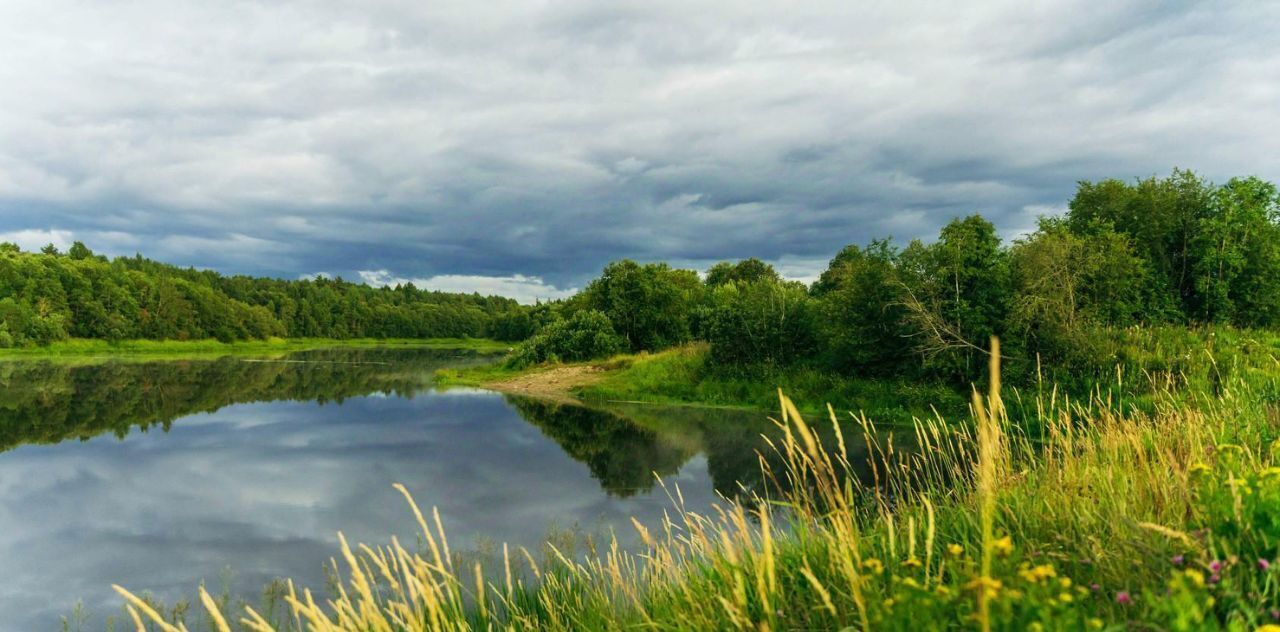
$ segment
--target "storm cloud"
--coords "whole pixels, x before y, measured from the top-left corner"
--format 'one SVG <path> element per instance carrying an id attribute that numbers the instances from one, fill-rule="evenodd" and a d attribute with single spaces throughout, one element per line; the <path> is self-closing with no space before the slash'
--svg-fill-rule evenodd
<path id="1" fill-rule="evenodd" d="M 374 281 L 407 279 L 549 297 L 582 285 L 608 260 L 627 257 L 701 267 L 719 259 L 755 256 L 777 262 L 791 277 L 811 277 L 842 245 L 890 235 L 900 240 L 929 236 L 951 217 L 981 211 L 1011 237 L 1064 206 L 1077 180 L 1166 174 L 1173 166 L 1194 168 L 1213 180 L 1248 174 L 1280 180 L 1280 38 L 1280 6 L 1267 3 L 1052 2 L 923 3 L 589 2 L 17 2 L 0 4 L 0 240 L 27 245 L 80 239 L 106 254 L 142 254 L 186 265 L 292 278 L 320 273 Z"/>

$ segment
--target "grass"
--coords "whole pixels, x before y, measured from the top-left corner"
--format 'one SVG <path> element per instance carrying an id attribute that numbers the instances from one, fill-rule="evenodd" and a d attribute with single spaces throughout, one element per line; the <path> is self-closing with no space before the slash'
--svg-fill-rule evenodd
<path id="1" fill-rule="evenodd" d="M 283 597 L 290 613 L 272 621 L 250 609 L 228 614 L 201 589 L 210 629 L 282 630 L 681 629 L 1041 630 L 1131 629 L 1275 631 L 1280 618 L 1280 440 L 1280 401 L 1273 395 L 1280 362 L 1263 354 L 1207 392 L 1188 393 L 1152 380 L 1148 407 L 1134 409 L 1108 396 L 1072 403 L 1046 385 L 1020 403 L 1035 415 L 1029 431 L 1009 414 L 995 361 L 987 393 L 971 397 L 972 419 L 918 418 L 911 425 L 920 449 L 896 452 L 870 418 L 828 411 L 816 426 L 786 397 L 781 397 L 776 459 L 761 459 L 774 491 L 709 513 L 685 506 L 674 488 L 672 516 L 660 524 L 633 524 L 645 546 L 638 552 L 621 551 L 616 541 L 586 556 L 556 555 L 540 563 L 527 551 L 506 549 L 495 564 L 463 564 L 451 553 L 437 513 L 423 514 L 401 486 L 426 546 L 416 553 L 394 540 L 382 546 L 349 546 L 345 539 L 333 571 L 342 581 L 327 599 L 289 584 Z M 180 630 L 122 587 L 132 618 L 164 630 Z M 862 482 L 848 456 L 853 441 L 869 446 L 875 476 Z"/>
<path id="2" fill-rule="evenodd" d="M 709 351 L 706 343 L 695 343 L 655 353 L 626 354 L 600 361 L 575 363 L 579 365 L 592 365 L 603 370 L 603 379 L 571 393 L 588 402 L 633 402 L 672 405 L 690 405 L 775 411 L 778 405 L 777 394 L 779 387 L 799 401 L 814 403 L 806 412 L 819 412 L 822 402 L 840 402 L 850 409 L 865 412 L 879 420 L 909 423 L 912 416 L 931 416 L 933 408 L 956 413 L 965 411 L 965 398 L 948 386 L 889 380 L 851 379 L 811 368 L 793 367 L 733 373 L 716 370 L 709 361 Z M 443 369 L 437 373 L 437 384 L 461 386 L 480 386 L 546 370 L 548 365 L 515 369 L 500 363 L 457 369 Z"/>
<path id="3" fill-rule="evenodd" d="M 182 341 L 172 340 L 135 340 L 112 342 L 94 339 L 72 339 L 56 342 L 46 346 L 9 348 L 0 349 L 0 360 L 15 358 L 19 359 L 106 356 L 157 357 L 224 355 L 288 352 L 322 348 L 353 348 L 386 347 L 460 349 L 488 352 L 502 352 L 511 348 L 508 343 L 485 339 L 459 338 L 415 339 L 374 339 L 273 338 L 266 340 L 223 342 L 214 339 Z"/>

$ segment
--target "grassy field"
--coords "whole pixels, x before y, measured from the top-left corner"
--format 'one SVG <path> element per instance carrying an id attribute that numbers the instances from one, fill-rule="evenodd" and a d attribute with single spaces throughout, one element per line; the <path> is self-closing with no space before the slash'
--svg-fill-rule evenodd
<path id="1" fill-rule="evenodd" d="M 138 340 L 110 342 L 104 340 L 74 339 L 52 343 L 47 346 L 10 348 L 0 349 L 0 359 L 67 358 L 106 356 L 157 357 L 197 356 L 247 354 L 267 354 L 323 348 L 356 348 L 379 347 L 462 349 L 496 353 L 508 350 L 511 344 L 487 339 L 328 339 L 316 338 L 286 339 L 275 338 L 267 340 L 222 342 L 216 340 L 168 341 Z"/>
<path id="2" fill-rule="evenodd" d="M 1280 621 L 1280 440 L 1279 364 L 1274 356 L 1256 356 L 1250 371 L 1234 371 L 1210 392 L 1187 393 L 1173 388 L 1152 391 L 1149 411 L 1130 408 L 1110 397 L 1071 403 L 1047 387 L 1021 404 L 1035 413 L 1034 433 L 1013 422 L 999 380 L 971 400 L 972 419 L 918 418 L 912 427 L 923 449 L 914 453 L 873 450 L 876 476 L 869 484 L 849 474 L 848 444 L 886 445 L 872 420 L 833 412 L 807 421 L 787 397 L 780 400 L 785 438 L 774 445 L 782 465 L 766 473 L 778 483 L 776 493 L 708 515 L 676 503 L 665 524 L 635 525 L 646 549 L 632 554 L 607 545 L 584 557 L 505 549 L 492 566 L 462 564 L 450 552 L 438 517 L 410 507 L 422 530 L 420 553 L 399 545 L 343 547 L 334 569 L 344 582 L 329 601 L 291 584 L 281 591 L 286 610 L 267 617 L 252 610 L 224 613 L 225 605 L 201 591 L 209 629 L 290 630 L 670 629 L 1061 630 L 1100 629 L 1267 630 Z M 166 617 L 120 587 L 134 615 L 163 629 Z"/>

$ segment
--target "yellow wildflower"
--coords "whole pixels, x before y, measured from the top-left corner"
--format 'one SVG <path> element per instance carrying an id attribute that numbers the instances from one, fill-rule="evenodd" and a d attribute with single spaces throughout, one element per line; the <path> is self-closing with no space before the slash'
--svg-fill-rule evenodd
<path id="1" fill-rule="evenodd" d="M 1205 578 L 1202 572 L 1195 569 L 1188 569 L 1184 571 L 1184 575 L 1197 587 L 1205 587 Z"/>
<path id="2" fill-rule="evenodd" d="M 1056 572 L 1052 566 L 1048 564 L 1038 565 L 1038 566 L 1020 571 L 1019 575 L 1029 582 L 1033 583 L 1037 583 L 1044 579 L 1052 578 L 1056 576 Z"/>
<path id="3" fill-rule="evenodd" d="M 863 568 L 869 571 L 873 574 L 880 574 L 883 570 L 883 565 L 877 558 L 869 558 L 864 560 L 862 564 Z"/>
<path id="4" fill-rule="evenodd" d="M 994 541 L 991 545 L 993 550 L 1002 556 L 1011 554 L 1014 548 L 1011 536 L 1005 536 Z"/>
<path id="5" fill-rule="evenodd" d="M 991 598 L 995 597 L 1003 586 L 1002 582 L 993 578 L 983 577 L 977 577 L 966 584 L 966 588 L 972 590 L 985 592 L 987 598 Z"/>
<path id="6" fill-rule="evenodd" d="M 960 544 L 951 543 L 947 549 L 949 554 L 956 558 L 961 557 L 964 553 L 964 549 Z"/>

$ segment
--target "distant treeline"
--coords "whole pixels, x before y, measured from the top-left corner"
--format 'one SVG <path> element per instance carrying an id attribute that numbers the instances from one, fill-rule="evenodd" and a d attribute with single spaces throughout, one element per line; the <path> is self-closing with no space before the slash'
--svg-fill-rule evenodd
<path id="1" fill-rule="evenodd" d="M 0 244 L 0 347 L 39 345 L 71 337 L 113 340 L 135 339 L 188 340 L 214 338 L 225 341 L 274 337 L 377 338 L 493 337 L 511 339 L 502 317 L 521 308 L 513 299 L 421 290 L 410 285 L 378 288 L 331 279 L 287 280 L 222 275 L 212 271 L 180 268 L 136 256 L 107 260 L 77 241 L 65 254 L 48 245 L 39 253 L 23 252 L 14 244 Z"/>
<path id="2" fill-rule="evenodd" d="M 716 264 L 702 279 L 692 271 L 626 260 L 613 263 L 579 295 L 565 301 L 537 306 L 514 317 L 535 334 L 510 360 L 517 365 L 547 361 L 585 359 L 622 351 L 652 351 L 693 340 L 708 340 L 715 366 L 744 369 L 805 363 L 852 375 L 965 380 L 983 372 L 989 336 L 1000 335 L 1013 370 L 1035 371 L 1037 361 L 1056 367 L 1106 369 L 1134 338 L 1121 335 L 1132 326 L 1222 324 L 1246 328 L 1273 328 L 1280 324 L 1280 202 L 1275 185 L 1250 176 L 1215 186 L 1189 171 L 1175 170 L 1170 177 L 1130 181 L 1081 182 L 1065 216 L 1042 218 L 1037 231 L 1006 245 L 990 222 L 978 215 L 950 221 L 932 244 L 914 240 L 901 249 L 888 239 L 843 248 L 812 286 L 781 279 L 774 269 L 758 259 Z"/>

